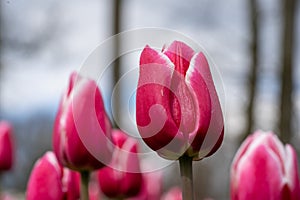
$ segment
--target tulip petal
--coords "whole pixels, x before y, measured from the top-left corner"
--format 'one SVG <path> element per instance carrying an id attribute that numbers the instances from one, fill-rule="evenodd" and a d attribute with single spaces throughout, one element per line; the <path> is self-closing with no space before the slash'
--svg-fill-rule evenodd
<path id="1" fill-rule="evenodd" d="M 68 170 L 70 169 L 64 168 L 63 171 L 62 183 L 63 185 L 63 190 L 65 198 L 63 199 L 70 200 L 75 200 L 80 199 L 80 176 L 79 172 Z"/>
<path id="2" fill-rule="evenodd" d="M 172 63 L 174 63 L 175 67 L 175 70 L 184 76 L 185 76 L 190 64 L 190 61 L 194 54 L 195 53 L 193 49 L 184 43 L 179 41 L 174 41 L 168 47 L 163 50 L 163 53 L 168 56 Z"/>
<path id="3" fill-rule="evenodd" d="M 190 64 L 190 60 L 194 54 L 194 50 L 184 43 L 179 41 L 174 41 L 171 45 L 164 50 L 163 53 L 168 56 L 171 61 L 175 66 L 175 69 L 172 75 L 171 87 L 172 93 L 170 93 L 171 111 L 173 119 L 180 130 L 183 134 L 188 134 L 192 132 L 195 128 L 196 118 L 196 112 L 192 112 L 195 110 L 195 103 L 191 93 L 188 88 L 185 82 L 185 76 L 187 71 Z"/>
<path id="4" fill-rule="evenodd" d="M 137 91 L 136 112 L 136 116 L 138 128 L 145 142 L 154 150 L 158 150 L 166 145 L 174 138 L 178 131 L 178 128 L 173 120 L 170 108 L 170 89 L 172 74 L 174 70 L 174 66 L 167 57 L 166 55 L 153 49 L 148 46 L 147 45 L 141 53 L 140 66 L 140 72 Z"/>
<path id="5" fill-rule="evenodd" d="M 98 173 L 99 187 L 100 185 L 101 190 L 105 195 L 109 197 L 114 197 L 119 195 L 118 191 L 120 191 L 121 183 L 119 180 L 122 178 L 122 174 L 120 171 L 116 171 L 109 167 L 105 167 L 101 169 L 100 169 Z"/>
<path id="6" fill-rule="evenodd" d="M 198 110 L 199 115 L 197 116 L 198 120 L 196 132 L 194 134 L 196 135 L 191 135 L 192 146 L 196 152 L 200 150 L 197 160 L 210 155 L 216 151 L 220 146 L 222 142 L 224 133 L 224 125 L 223 116 L 219 100 L 214 84 L 212 76 L 210 70 L 209 65 L 203 53 L 199 53 L 195 54 L 191 61 L 191 64 L 187 72 L 186 76 L 186 80 L 187 84 L 191 87 L 194 92 L 195 99 L 197 100 Z"/>
<path id="7" fill-rule="evenodd" d="M 234 175 L 237 169 L 238 162 L 241 158 L 242 157 L 244 156 L 250 144 L 251 144 L 255 137 L 255 134 L 250 134 L 252 135 L 249 135 L 246 139 L 241 145 L 236 154 L 232 163 L 233 163 L 231 169 L 233 172 Z"/>
<path id="8" fill-rule="evenodd" d="M 282 184 L 281 180 L 282 174 L 280 163 L 276 157 L 273 152 L 268 149 L 263 145 L 251 145 L 246 154 L 241 159 L 237 167 L 237 173 L 235 174 L 236 178 L 233 177 L 234 183 L 231 183 L 234 188 L 232 188 L 232 191 L 238 191 L 236 195 L 233 199 L 245 200 L 250 199 L 256 200 L 257 199 L 280 199 L 280 193 Z"/>
<path id="9" fill-rule="evenodd" d="M 295 151 L 292 147 L 291 145 L 287 144 L 285 148 L 286 152 L 285 158 L 285 162 L 283 162 L 285 165 L 285 171 L 286 175 L 287 185 L 290 191 L 290 196 L 292 200 L 300 199 L 300 183 L 299 174 L 297 169 L 298 169 L 297 155 Z"/>
<path id="10" fill-rule="evenodd" d="M 31 200 L 41 199 L 50 200 L 54 200 L 63 199 L 64 194 L 63 194 L 61 178 L 62 176 L 62 171 L 61 167 L 56 160 L 55 155 L 51 152 L 47 152 L 41 159 L 37 161 L 30 176 L 27 188 L 26 200 Z"/>
<path id="11" fill-rule="evenodd" d="M 104 104 L 102 99 L 101 94 L 95 82 L 90 80 L 86 80 L 78 82 L 74 91 L 73 97 L 72 108 L 74 119 L 74 124 L 77 130 L 80 140 L 83 144 L 82 149 L 86 155 L 82 155 L 81 159 L 84 159 L 84 156 L 88 155 L 87 159 L 96 166 L 101 166 L 106 163 L 109 163 L 112 151 L 111 135 L 105 128 L 109 128 L 107 123 L 108 119 L 105 112 Z M 76 148 L 81 147 L 80 145 L 76 146 L 70 143 L 70 149 L 73 148 L 73 151 L 70 151 L 69 154 L 72 158 L 71 160 L 75 160 L 80 158 L 77 153 Z"/>

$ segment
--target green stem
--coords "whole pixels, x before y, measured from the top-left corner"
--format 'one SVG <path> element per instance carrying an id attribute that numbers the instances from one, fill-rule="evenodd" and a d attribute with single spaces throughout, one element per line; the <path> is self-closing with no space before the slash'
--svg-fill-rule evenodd
<path id="1" fill-rule="evenodd" d="M 193 158 L 188 156 L 183 155 L 183 156 L 179 158 L 180 169 L 182 186 L 182 200 L 192 200 L 194 199 L 193 186 L 193 173 L 192 164 Z"/>
<path id="2" fill-rule="evenodd" d="M 79 199 L 84 200 L 89 200 L 89 193 L 88 188 L 89 182 L 90 172 L 88 171 L 82 171 L 80 172 L 81 178 L 80 193 L 81 198 Z"/>

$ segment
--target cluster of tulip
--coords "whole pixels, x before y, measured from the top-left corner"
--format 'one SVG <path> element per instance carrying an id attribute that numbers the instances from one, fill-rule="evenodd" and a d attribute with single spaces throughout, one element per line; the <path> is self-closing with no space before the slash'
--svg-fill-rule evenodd
<path id="1" fill-rule="evenodd" d="M 140 173 L 140 163 L 138 155 L 138 142 L 134 138 L 130 137 L 122 131 L 112 128 L 105 111 L 101 95 L 95 81 L 82 77 L 78 73 L 73 73 L 70 78 L 69 86 L 63 97 L 59 107 L 54 126 L 53 141 L 53 146 L 54 152 L 48 152 L 36 163 L 32 172 L 28 183 L 26 196 L 28 200 L 47 199 L 67 199 L 72 200 L 79 199 L 100 199 L 103 194 L 106 197 L 120 199 L 159 199 L 161 194 L 161 189 L 152 191 L 147 185 L 149 181 L 153 182 L 150 177 Z"/>
<path id="2" fill-rule="evenodd" d="M 53 135 L 53 146 L 54 152 L 47 152 L 36 162 L 30 176 L 27 187 L 26 199 L 31 200 L 43 199 L 47 200 L 68 199 L 99 199 L 107 198 L 137 200 L 180 200 L 194 199 L 193 187 L 193 161 L 200 160 L 211 155 L 220 147 L 223 140 L 224 130 L 223 114 L 208 63 L 203 53 L 196 53 L 192 48 L 181 42 L 176 41 L 159 51 L 147 46 L 143 49 L 140 59 L 140 70 L 136 100 L 136 115 L 138 130 L 145 143 L 162 157 L 171 160 L 179 160 L 182 180 L 182 188 L 173 188 L 168 192 L 162 195 L 161 182 L 162 177 L 159 172 L 141 173 L 138 142 L 122 131 L 111 128 L 111 124 L 105 110 L 101 94 L 95 82 L 76 73 L 71 74 L 69 86 L 62 98 L 55 121 Z M 238 151 L 233 162 L 231 172 L 231 200 L 243 200 L 254 199 L 295 200 L 300 199 L 300 188 L 296 153 L 290 145 L 284 146 L 274 134 L 258 131 L 247 138 Z M 10 140 L 10 126 L 6 123 L 1 123 L 0 130 L 0 170 L 10 169 L 12 163 L 12 146 Z"/>

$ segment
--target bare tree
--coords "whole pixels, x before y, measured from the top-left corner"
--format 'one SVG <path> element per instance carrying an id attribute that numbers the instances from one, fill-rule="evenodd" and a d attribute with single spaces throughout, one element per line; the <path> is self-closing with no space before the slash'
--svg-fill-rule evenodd
<path id="1" fill-rule="evenodd" d="M 122 4 L 122 0 L 113 0 L 113 12 L 112 12 L 114 16 L 113 17 L 114 20 L 113 25 L 113 34 L 117 34 L 120 33 L 121 28 L 121 24 Z M 113 87 L 119 80 L 121 75 L 120 62 L 120 58 L 118 58 L 120 43 L 119 38 L 116 38 L 114 46 L 114 51 L 115 57 L 116 59 L 114 63 L 113 74 Z M 115 95 L 113 101 L 114 110 L 116 111 L 114 117 L 115 117 L 114 121 L 114 125 L 116 129 L 118 127 L 118 123 L 120 119 L 120 99 L 121 97 L 120 90 L 116 91 L 115 90 Z"/>
<path id="2" fill-rule="evenodd" d="M 283 14 L 282 40 L 281 69 L 281 78 L 282 84 L 281 82 L 280 111 L 280 116 L 279 123 L 280 135 L 281 139 L 285 142 L 289 142 L 292 136 L 292 126 L 293 104 L 292 100 L 293 84 L 293 74 L 294 68 L 293 70 L 294 46 L 294 41 L 295 35 L 294 31 L 295 13 L 296 15 L 295 9 L 297 0 L 285 0 L 280 2 L 282 2 Z"/>
<path id="3" fill-rule="evenodd" d="M 249 50 L 251 54 L 251 61 L 250 68 L 248 76 L 248 94 L 249 94 L 248 98 L 249 100 L 246 112 L 246 116 L 247 120 L 244 134 L 240 137 L 242 142 L 252 130 L 254 122 L 254 117 L 255 99 L 257 91 L 257 76 L 259 57 L 258 47 L 259 33 L 259 24 L 260 16 L 258 10 L 258 4 L 257 0 L 250 0 L 248 1 L 250 9 L 249 16 L 249 22 L 251 34 L 251 37 L 249 45 Z"/>

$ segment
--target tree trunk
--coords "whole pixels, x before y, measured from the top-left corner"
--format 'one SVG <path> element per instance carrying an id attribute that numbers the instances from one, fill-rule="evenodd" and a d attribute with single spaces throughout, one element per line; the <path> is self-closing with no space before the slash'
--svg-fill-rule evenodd
<path id="1" fill-rule="evenodd" d="M 282 0 L 283 16 L 283 23 L 282 38 L 281 73 L 281 82 L 282 80 L 281 87 L 280 116 L 279 123 L 280 135 L 281 139 L 285 142 L 290 142 L 292 135 L 292 126 L 293 104 L 292 100 L 293 84 L 293 64 L 294 36 L 295 36 L 294 32 L 295 10 L 296 4 L 296 0 Z"/>
<path id="2" fill-rule="evenodd" d="M 114 18 L 113 27 L 113 35 L 120 33 L 121 28 L 122 0 L 113 0 L 113 20 Z M 113 89 L 118 81 L 119 81 L 121 75 L 120 62 L 120 58 L 118 58 L 120 43 L 119 38 L 116 37 L 116 39 L 114 45 L 114 49 L 115 59 L 113 71 Z M 115 92 L 114 99 L 112 99 L 114 108 L 113 109 L 115 112 L 113 114 L 114 127 L 118 129 L 118 124 L 120 121 L 120 109 L 121 97 L 120 90 L 116 90 Z"/>
<path id="3" fill-rule="evenodd" d="M 259 54 L 258 49 L 259 35 L 258 37 L 259 31 L 259 18 L 258 5 L 257 0 L 249 0 L 249 5 L 250 9 L 249 16 L 250 21 L 249 22 L 251 34 L 251 40 L 249 44 L 249 48 L 251 55 L 251 61 L 249 73 L 248 78 L 248 98 L 249 100 L 246 112 L 246 124 L 245 131 L 241 137 L 241 141 L 240 142 L 244 140 L 251 132 L 253 127 L 254 121 L 255 98 L 256 96 L 257 90 L 256 92 L 257 87 L 256 85 L 257 81 L 258 61 Z"/>

